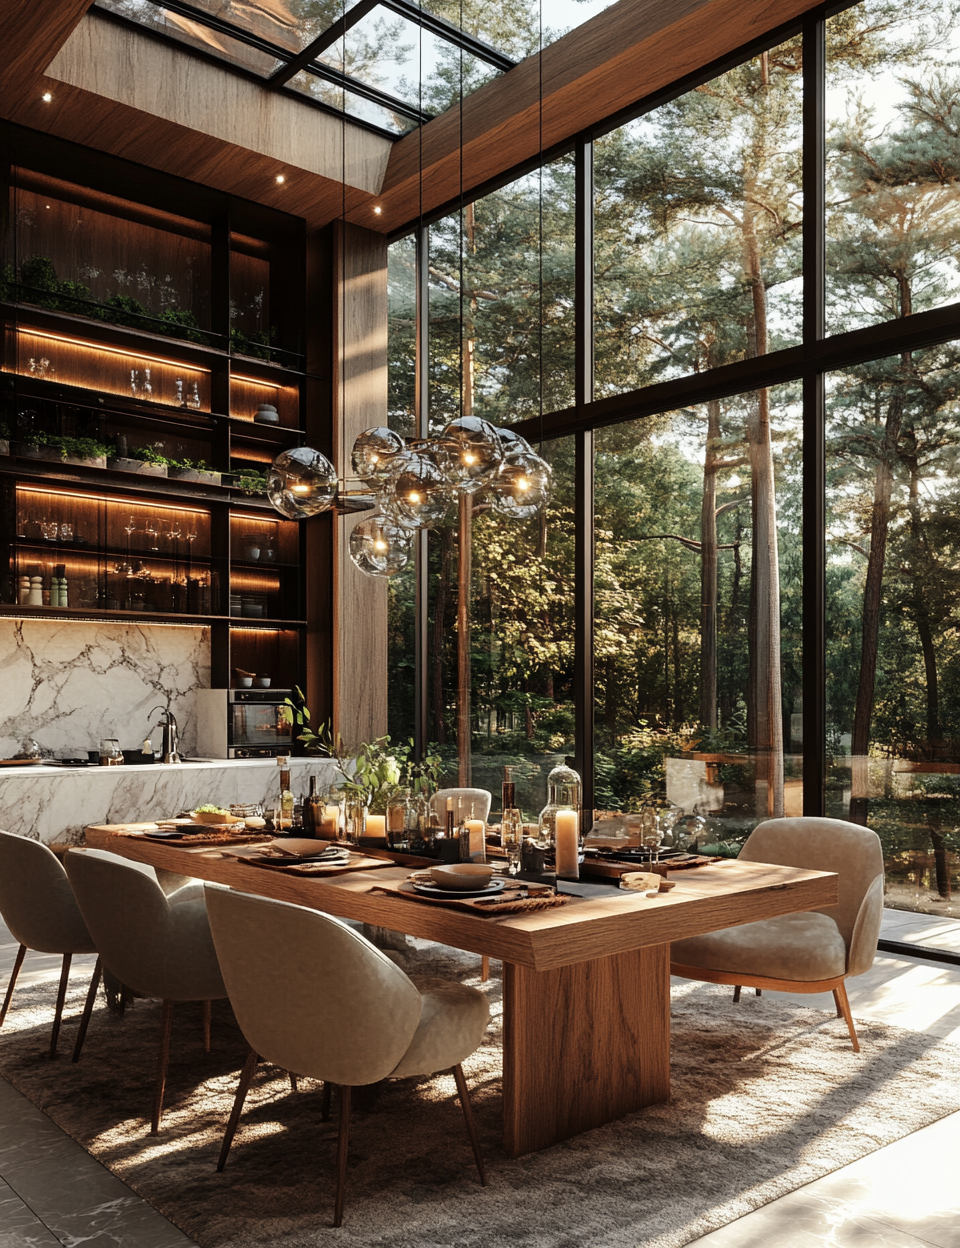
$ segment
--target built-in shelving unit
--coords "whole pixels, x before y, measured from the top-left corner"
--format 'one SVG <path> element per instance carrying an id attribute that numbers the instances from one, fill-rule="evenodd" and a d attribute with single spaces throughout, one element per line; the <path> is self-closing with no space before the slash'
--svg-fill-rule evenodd
<path id="1" fill-rule="evenodd" d="M 302 443 L 306 378 L 303 367 L 305 308 L 302 221 L 170 179 L 155 204 L 137 204 L 118 196 L 120 181 L 107 160 L 86 186 L 67 184 L 50 169 L 5 169 L 11 223 L 0 281 L 0 453 L 0 535 L 0 617 L 130 620 L 211 626 L 213 685 L 234 684 L 236 668 L 266 675 L 280 688 L 301 682 L 305 630 L 304 553 L 298 524 L 281 519 L 259 490 L 259 479 L 279 452 Z M 264 403 L 277 409 L 276 424 L 255 418 Z"/>

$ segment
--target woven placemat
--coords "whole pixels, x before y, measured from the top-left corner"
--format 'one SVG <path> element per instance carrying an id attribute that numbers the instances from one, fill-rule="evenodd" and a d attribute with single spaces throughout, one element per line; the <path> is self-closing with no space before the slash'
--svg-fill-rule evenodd
<path id="1" fill-rule="evenodd" d="M 555 894 L 548 886 L 529 885 L 517 886 L 495 896 L 470 898 L 432 897 L 415 892 L 411 880 L 407 879 L 393 884 L 374 885 L 367 892 L 401 897 L 417 902 L 454 908 L 481 915 L 501 915 L 536 911 L 559 907 L 581 899 L 568 895 Z"/>

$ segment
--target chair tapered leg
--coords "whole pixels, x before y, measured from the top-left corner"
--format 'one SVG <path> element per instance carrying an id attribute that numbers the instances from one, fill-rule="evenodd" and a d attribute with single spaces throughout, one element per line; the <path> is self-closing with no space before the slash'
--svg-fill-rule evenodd
<path id="1" fill-rule="evenodd" d="M 860 1053 L 860 1047 L 847 996 L 845 985 L 842 981 L 834 991 L 834 996 L 846 1022 L 850 1036 L 854 1053 Z"/>
<path id="2" fill-rule="evenodd" d="M 227 1159 L 238 1124 L 247 1093 L 255 1071 L 259 1058 L 254 1049 L 250 1048 L 245 1062 L 241 1072 L 233 1107 L 226 1129 L 217 1165 L 218 1172 L 223 1170 Z"/>
<path id="3" fill-rule="evenodd" d="M 461 1066 L 459 1064 L 452 1069 L 455 1078 L 459 1097 L 475 1160 L 480 1177 L 481 1185 L 486 1186 L 487 1182 L 485 1169 L 468 1090 Z"/>
<path id="4" fill-rule="evenodd" d="M 840 1002 L 839 994 L 834 988 L 833 993 L 836 1009 L 836 1017 L 840 1018 L 843 1017 L 843 1011 Z"/>
<path id="5" fill-rule="evenodd" d="M 211 1051 L 211 1029 L 212 1001 L 208 999 L 203 1002 L 203 1024 L 204 1046 L 204 1053 L 208 1055 Z"/>
<path id="6" fill-rule="evenodd" d="M 741 985 L 737 985 L 734 987 L 733 998 L 733 1003 L 739 1003 L 740 999 L 741 989 Z"/>
<path id="7" fill-rule="evenodd" d="M 481 964 L 481 982 L 486 982 L 489 980 L 490 968 L 490 960 L 488 955 L 482 955 Z"/>
<path id="8" fill-rule="evenodd" d="M 68 953 L 63 955 L 63 961 L 57 997 L 55 1015 L 53 1024 L 49 1054 L 50 1058 L 55 1058 L 70 969 L 73 955 Z"/>
<path id="9" fill-rule="evenodd" d="M 334 1221 L 333 1226 L 338 1227 L 342 1226 L 345 1197 L 351 1102 L 351 1088 L 347 1086 L 339 1086 L 338 1092 L 339 1106 L 339 1119 L 337 1165 Z"/>
<path id="10" fill-rule="evenodd" d="M 758 987 L 755 991 L 757 997 L 760 997 L 762 994 L 762 990 Z"/>
<path id="11" fill-rule="evenodd" d="M 19 946 L 11 976 L 0 1013 L 0 1028 L 2 1026 L 8 1011 L 9 1006 L 17 979 L 22 966 L 27 948 L 24 944 L 20 944 Z"/>
<path id="12" fill-rule="evenodd" d="M 100 982 L 102 971 L 102 962 L 100 957 L 98 956 L 90 983 L 77 1035 L 72 1060 L 73 1064 L 79 1062 L 81 1053 Z"/>
<path id="13" fill-rule="evenodd" d="M 323 1084 L 322 1096 L 321 1121 L 328 1121 L 330 1117 L 331 1097 L 331 1085 L 327 1080 Z"/>
<path id="14" fill-rule="evenodd" d="M 166 1079 L 169 1059 L 170 1041 L 172 1023 L 173 1001 L 169 999 L 164 999 L 162 1005 L 160 1048 L 158 1063 L 151 1129 L 152 1136 L 158 1134 L 161 1119 Z"/>
<path id="15" fill-rule="evenodd" d="M 292 1072 L 288 1072 L 290 1081 L 291 1089 L 294 1093 L 298 1092 L 298 1079 L 296 1073 Z"/>

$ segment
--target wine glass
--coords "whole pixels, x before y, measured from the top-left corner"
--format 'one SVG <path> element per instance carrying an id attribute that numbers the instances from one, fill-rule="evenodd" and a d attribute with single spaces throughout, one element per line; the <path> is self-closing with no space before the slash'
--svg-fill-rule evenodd
<path id="1" fill-rule="evenodd" d="M 659 852 L 662 839 L 662 833 L 656 808 L 651 805 L 646 805 L 642 808 L 640 820 L 640 833 L 642 846 L 649 850 L 651 861 L 655 863 L 659 862 Z"/>
<path id="2" fill-rule="evenodd" d="M 674 828 L 682 812 L 673 802 L 668 800 L 658 809 L 658 820 L 662 835 L 662 843 L 666 842 L 669 848 L 675 845 Z"/>
<path id="3" fill-rule="evenodd" d="M 159 548 L 158 542 L 159 532 L 154 525 L 153 521 L 148 521 L 145 527 L 144 532 L 148 539 L 148 549 L 156 552 Z"/>

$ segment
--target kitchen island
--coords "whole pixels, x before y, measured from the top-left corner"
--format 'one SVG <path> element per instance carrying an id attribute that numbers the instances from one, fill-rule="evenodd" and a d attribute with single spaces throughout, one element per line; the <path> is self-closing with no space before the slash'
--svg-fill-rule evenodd
<path id="1" fill-rule="evenodd" d="M 6 767 L 0 772 L 0 829 L 49 843 L 81 841 L 86 825 L 129 823 L 145 818 L 171 816 L 202 804 L 273 803 L 279 799 L 279 772 L 276 759 L 233 760 L 221 759 L 190 763 L 67 768 L 44 764 Z M 330 759 L 291 758 L 291 788 L 297 798 L 308 789 L 310 775 L 316 774 L 321 787 L 334 781 L 335 765 Z"/>

